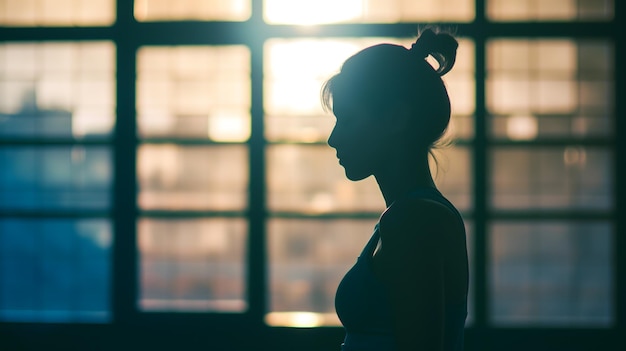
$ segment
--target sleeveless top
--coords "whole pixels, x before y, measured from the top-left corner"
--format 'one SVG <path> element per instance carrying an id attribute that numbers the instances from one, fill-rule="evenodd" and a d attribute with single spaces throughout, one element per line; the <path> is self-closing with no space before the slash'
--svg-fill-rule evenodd
<path id="1" fill-rule="evenodd" d="M 379 224 L 376 224 L 373 235 L 365 246 L 357 260 L 356 264 L 347 272 L 338 287 L 335 298 L 335 310 L 346 331 L 346 335 L 342 347 L 342 351 L 396 351 L 392 327 L 391 305 L 388 294 L 384 285 L 374 274 L 371 266 L 373 255 L 380 237 Z M 467 296 L 463 302 L 456 305 L 446 304 L 444 320 L 445 325 L 446 351 L 462 351 L 464 347 L 464 327 L 467 314 Z M 455 213 L 462 223 L 462 218 L 454 206 L 434 188 L 423 188 L 410 193 L 409 196 L 431 200 L 443 204 Z"/>

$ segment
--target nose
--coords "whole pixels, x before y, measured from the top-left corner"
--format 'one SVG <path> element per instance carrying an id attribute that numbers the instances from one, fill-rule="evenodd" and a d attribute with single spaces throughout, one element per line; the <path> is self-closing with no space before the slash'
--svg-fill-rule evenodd
<path id="1" fill-rule="evenodd" d="M 334 127 L 330 134 L 328 139 L 327 142 L 330 147 L 335 148 L 337 147 L 337 143 L 336 145 L 337 139 L 337 129 L 338 128 Z"/>

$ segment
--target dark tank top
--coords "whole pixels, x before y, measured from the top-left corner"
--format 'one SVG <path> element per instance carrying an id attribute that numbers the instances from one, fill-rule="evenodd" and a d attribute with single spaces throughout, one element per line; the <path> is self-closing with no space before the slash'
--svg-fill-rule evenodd
<path id="1" fill-rule="evenodd" d="M 379 224 L 376 224 L 373 234 L 358 258 L 356 263 L 346 274 L 339 285 L 336 293 L 335 302 L 336 312 L 346 331 L 346 335 L 341 351 L 396 351 L 392 327 L 391 305 L 387 290 L 384 285 L 373 273 L 372 266 L 372 257 L 380 239 Z M 445 307 L 445 339 L 446 351 L 463 351 L 464 327 L 467 314 L 467 306 L 466 299 L 461 303 L 454 305 L 448 303 Z M 462 222 L 461 216 L 454 206 L 434 188 L 423 188 L 413 192 L 408 196 L 431 200 L 443 204 L 455 213 Z"/>

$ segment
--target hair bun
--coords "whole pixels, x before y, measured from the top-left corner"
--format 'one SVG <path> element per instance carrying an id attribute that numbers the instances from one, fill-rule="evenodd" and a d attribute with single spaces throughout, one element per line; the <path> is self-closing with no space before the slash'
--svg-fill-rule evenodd
<path id="1" fill-rule="evenodd" d="M 443 32 L 439 32 L 435 33 L 432 29 L 426 29 L 418 35 L 416 40 L 412 45 L 410 51 L 421 59 L 425 59 L 429 54 L 437 61 L 439 66 L 436 71 L 441 77 L 450 71 L 454 65 L 456 58 L 456 53 L 458 46 L 457 40 L 450 34 Z"/>

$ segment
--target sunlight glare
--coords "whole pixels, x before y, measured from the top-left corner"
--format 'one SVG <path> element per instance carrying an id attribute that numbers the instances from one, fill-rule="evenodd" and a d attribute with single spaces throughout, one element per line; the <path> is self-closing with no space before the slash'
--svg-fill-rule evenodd
<path id="1" fill-rule="evenodd" d="M 210 116 L 209 115 L 208 132 L 208 137 L 214 141 L 223 142 L 233 142 L 244 141 L 250 136 L 250 129 L 249 118 L 246 116 L 241 114 L 230 112 L 223 112 Z"/>
<path id="2" fill-rule="evenodd" d="M 538 131 L 537 119 L 533 116 L 529 115 L 515 115 L 508 118 L 507 123 L 507 136 L 512 140 L 531 140 L 537 137 Z"/>
<path id="3" fill-rule="evenodd" d="M 331 211 L 335 208 L 335 202 L 334 198 L 331 193 L 323 192 L 319 192 L 314 194 L 311 200 L 311 207 L 314 213 L 327 213 Z"/>
<path id="4" fill-rule="evenodd" d="M 359 45 L 343 40 L 313 40 L 283 41 L 276 40 L 269 43 L 268 72 L 268 94 L 266 103 L 268 110 L 277 113 L 286 113 L 308 115 L 322 113 L 319 97 L 320 88 L 325 80 L 338 71 L 343 61 L 359 49 Z"/>
<path id="5" fill-rule="evenodd" d="M 266 315 L 266 323 L 273 326 L 286 326 L 300 328 L 304 328 L 317 327 L 325 324 L 323 315 L 318 313 L 298 311 L 296 312 L 280 312 L 270 313 Z"/>
<path id="6" fill-rule="evenodd" d="M 276 23 L 287 24 L 308 25 L 344 22 L 356 19 L 363 15 L 363 0 L 343 0 L 339 1 L 333 0 L 308 0 L 304 1 L 282 0 L 266 0 L 264 3 L 264 12 L 266 22 L 276 24 Z"/>

